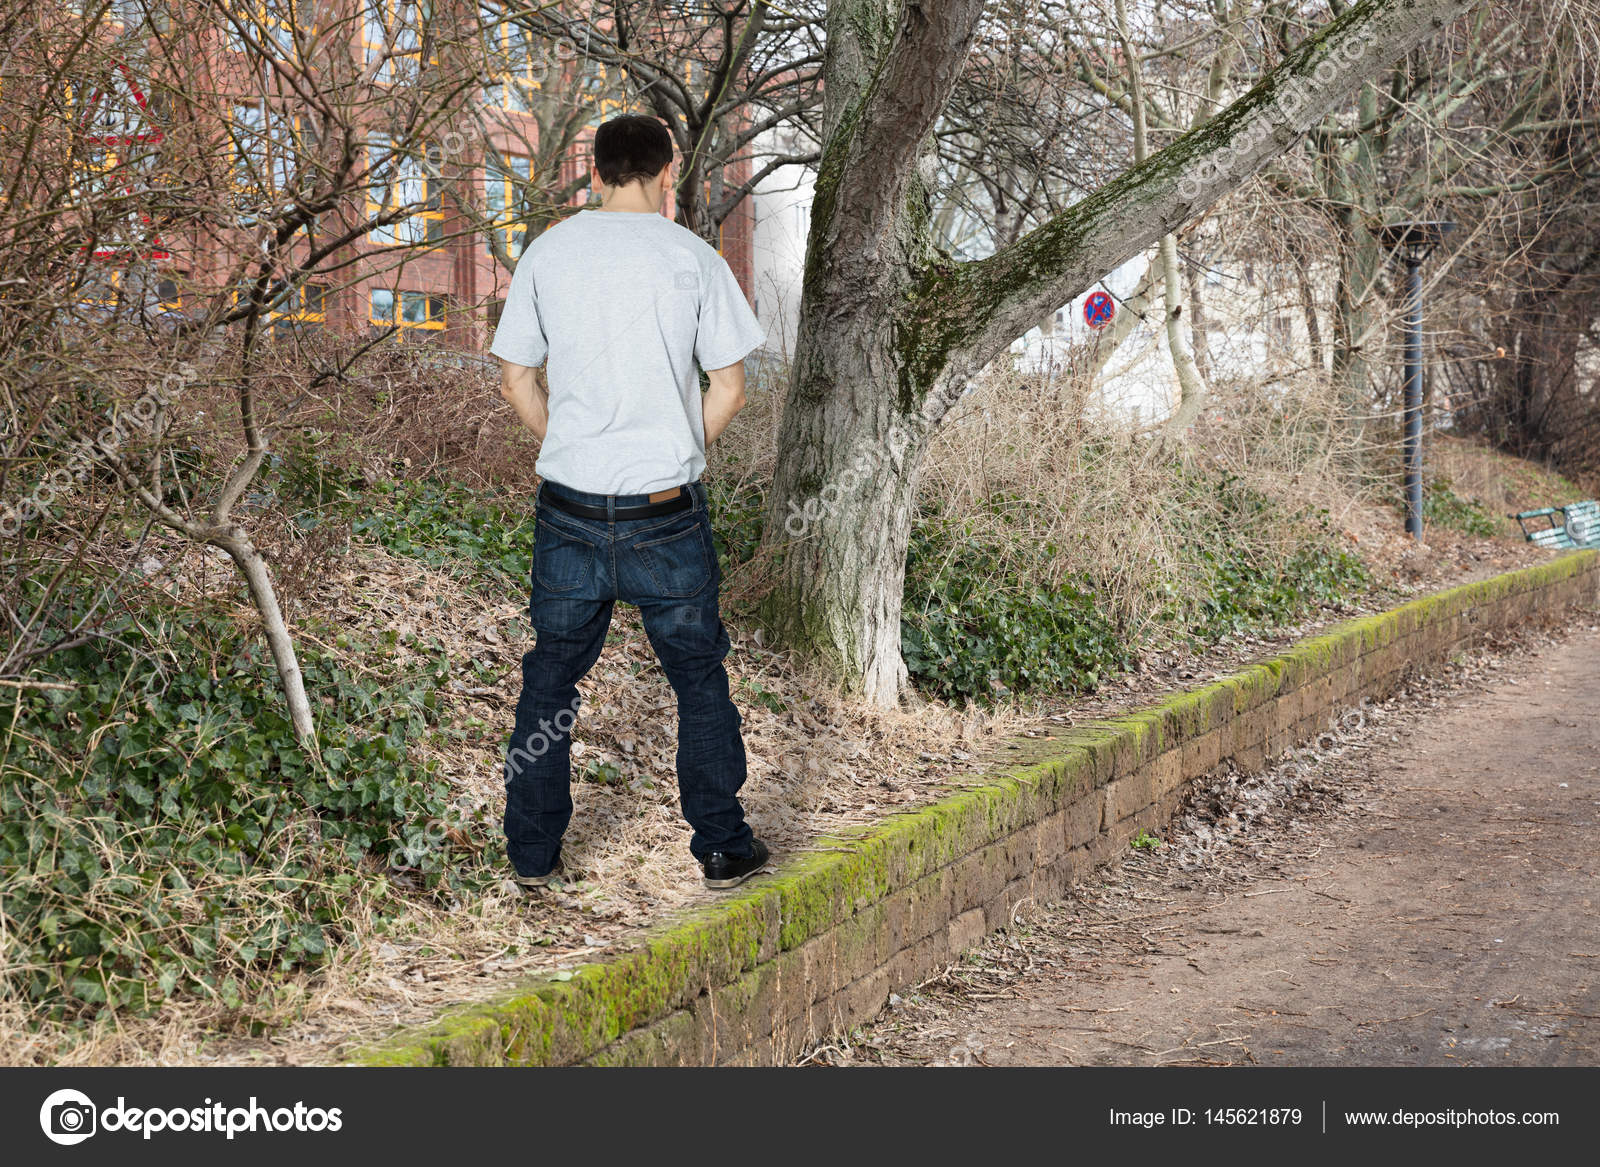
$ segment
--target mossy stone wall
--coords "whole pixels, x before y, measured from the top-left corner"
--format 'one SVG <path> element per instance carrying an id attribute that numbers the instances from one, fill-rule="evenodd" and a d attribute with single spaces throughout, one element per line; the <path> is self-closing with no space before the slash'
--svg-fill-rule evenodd
<path id="1" fill-rule="evenodd" d="M 791 860 L 716 905 L 677 919 L 626 955 L 581 969 L 568 981 L 526 983 L 494 1001 L 453 1012 L 431 1026 L 402 1032 L 351 1059 L 367 1065 L 780 1064 L 819 1036 L 875 1017 L 892 991 L 914 984 L 1012 917 L 1019 904 L 1052 898 L 1123 849 L 1139 830 L 1161 831 L 1181 801 L 1184 785 L 1227 759 L 1250 770 L 1330 726 L 1339 709 L 1390 693 L 1409 669 L 1436 665 L 1481 636 L 1596 602 L 1600 554 L 1589 550 L 1428 596 L 1304 641 L 1282 656 L 1128 716 L 1017 743 L 1022 764 L 982 785 L 822 842 L 828 849 Z"/>

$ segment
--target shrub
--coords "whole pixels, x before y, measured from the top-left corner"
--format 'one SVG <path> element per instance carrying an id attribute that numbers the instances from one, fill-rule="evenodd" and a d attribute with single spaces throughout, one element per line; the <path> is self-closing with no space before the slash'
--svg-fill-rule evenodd
<path id="1" fill-rule="evenodd" d="M 1370 575 L 1362 561 L 1336 546 L 1325 511 L 1286 511 L 1269 497 L 1243 483 L 1236 475 L 1223 473 L 1213 480 L 1213 506 L 1204 510 L 1208 521 L 1185 550 L 1203 586 L 1191 610 L 1172 613 L 1173 626 L 1188 629 L 1187 637 L 1196 645 L 1210 645 L 1227 637 L 1286 623 L 1316 608 L 1338 604 L 1370 583 Z M 1257 537 L 1265 529 L 1274 533 L 1270 538 Z"/>
<path id="2" fill-rule="evenodd" d="M 440 673 L 380 683 L 308 648 L 300 655 L 309 690 L 329 703 L 320 714 L 320 764 L 297 747 L 270 664 L 254 651 L 207 663 L 173 666 L 173 660 L 204 661 L 203 639 L 227 633 L 212 617 L 170 610 L 157 622 L 63 655 L 61 675 L 70 688 L 13 690 L 2 714 L 12 729 L 0 754 L 0 866 L 7 874 L 2 910 L 8 940 L 6 990 L 67 1021 L 116 1005 L 141 1013 L 185 992 L 244 1007 L 289 972 L 318 965 L 364 906 L 386 910 L 393 867 L 436 892 L 457 885 L 474 830 L 430 768 L 407 757 L 407 743 L 427 731 Z M 368 646 L 368 664 L 382 655 Z"/>
<path id="3" fill-rule="evenodd" d="M 456 484 L 429 480 L 397 483 L 381 482 L 371 487 L 352 523 L 352 532 L 370 537 L 395 554 L 418 559 L 458 575 L 466 571 L 476 575 L 485 569 L 514 585 L 526 586 L 536 527 L 534 500 L 499 491 L 475 491 Z M 708 484 L 715 539 L 724 574 L 753 557 L 762 533 L 765 492 L 755 487 L 730 488 L 714 481 Z"/>
<path id="4" fill-rule="evenodd" d="M 394 554 L 415 558 L 456 575 L 476 579 L 486 570 L 505 583 L 527 586 L 535 529 L 534 500 L 491 491 L 476 492 L 458 485 L 426 480 L 400 483 L 380 482 L 372 486 L 363 504 L 365 512 L 352 521 L 352 532 L 373 538 Z"/>
<path id="5" fill-rule="evenodd" d="M 1036 545 L 1029 553 L 972 538 L 969 526 L 935 522 L 919 524 L 913 531 L 908 555 L 905 599 L 901 624 L 902 648 L 909 674 L 929 691 L 951 699 L 986 700 L 1028 690 L 1075 692 L 1093 689 L 1104 678 L 1130 665 L 1132 653 L 1097 605 L 1094 593 L 1083 580 L 1045 584 L 1045 560 L 1057 553 L 1053 544 Z"/>
<path id="6" fill-rule="evenodd" d="M 1067 694 L 1088 691 L 1132 664 L 1134 646 L 1148 637 L 1175 637 L 1197 647 L 1294 620 L 1318 606 L 1337 605 L 1371 583 L 1364 564 L 1337 546 L 1324 511 L 1289 509 L 1228 471 L 1187 469 L 1173 462 L 1163 469 L 1170 498 L 1159 520 L 1183 538 L 1174 564 L 1149 574 L 1138 619 L 1123 626 L 1089 564 L 1073 572 L 1070 565 L 1080 550 L 1036 539 L 1033 532 L 1052 529 L 1042 501 L 999 489 L 957 511 L 926 501 L 913 529 L 908 551 L 901 628 L 903 653 L 911 679 L 923 690 L 948 699 L 985 701 L 1028 692 Z M 760 542 L 766 492 L 758 486 L 723 487 L 712 481 L 713 519 L 725 567 L 748 562 Z"/>
<path id="7" fill-rule="evenodd" d="M 1450 479 L 1440 476 L 1428 482 L 1423 495 L 1423 519 L 1425 524 L 1442 526 L 1471 536 L 1492 537 L 1499 531 L 1496 520 L 1478 500 L 1465 498 L 1454 492 Z"/>
<path id="8" fill-rule="evenodd" d="M 766 492 L 762 487 L 748 484 L 730 485 L 719 479 L 710 479 L 707 483 L 711 520 L 722 569 L 725 575 L 734 567 L 748 562 L 755 555 L 763 532 Z"/>
<path id="9" fill-rule="evenodd" d="M 1366 568 L 1359 560 L 1321 540 L 1312 540 L 1299 547 L 1281 567 L 1225 547 L 1221 552 L 1203 548 L 1198 555 L 1210 574 L 1209 593 L 1200 604 L 1199 618 L 1190 637 L 1198 644 L 1217 643 L 1227 637 L 1287 623 L 1320 606 L 1339 604 L 1371 581 Z"/>

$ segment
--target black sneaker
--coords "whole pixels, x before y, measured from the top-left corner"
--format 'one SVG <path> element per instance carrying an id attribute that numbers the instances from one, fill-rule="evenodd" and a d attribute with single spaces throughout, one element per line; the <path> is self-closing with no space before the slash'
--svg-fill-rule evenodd
<path id="1" fill-rule="evenodd" d="M 735 887 L 763 868 L 769 860 L 769 848 L 759 839 L 753 839 L 752 850 L 748 855 L 734 855 L 723 852 L 712 852 L 706 855 L 702 861 L 705 887 L 720 889 Z"/>
<path id="2" fill-rule="evenodd" d="M 551 871 L 543 875 L 535 876 L 513 875 L 513 882 L 524 891 L 530 893 L 549 888 L 564 890 L 567 879 L 563 859 L 559 856 Z"/>

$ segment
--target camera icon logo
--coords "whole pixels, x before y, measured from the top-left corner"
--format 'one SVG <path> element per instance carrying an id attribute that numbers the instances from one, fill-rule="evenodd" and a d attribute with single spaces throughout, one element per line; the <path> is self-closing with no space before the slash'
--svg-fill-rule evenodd
<path id="1" fill-rule="evenodd" d="M 674 278 L 675 287 L 679 290 L 695 290 L 698 286 L 698 279 L 697 272 L 693 270 L 680 270 L 675 273 Z"/>
<path id="2" fill-rule="evenodd" d="M 78 1090 L 64 1089 L 53 1092 L 45 1100 L 40 1109 L 40 1125 L 46 1137 L 59 1145 L 75 1145 L 96 1134 L 97 1110 L 92 1100 Z"/>

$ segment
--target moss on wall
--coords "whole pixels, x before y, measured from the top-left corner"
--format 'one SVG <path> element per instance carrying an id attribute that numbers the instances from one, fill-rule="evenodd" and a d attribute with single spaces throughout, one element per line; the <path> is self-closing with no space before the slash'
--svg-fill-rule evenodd
<path id="1" fill-rule="evenodd" d="M 876 930 L 862 930 L 887 898 L 1079 801 L 1115 778 L 1232 721 L 1275 697 L 1328 676 L 1366 652 L 1385 650 L 1405 631 L 1443 628 L 1463 613 L 1478 614 L 1505 597 L 1557 588 L 1595 569 L 1600 552 L 1564 554 L 1540 565 L 1419 598 L 1389 612 L 1363 617 L 1296 645 L 1278 657 L 1196 690 L 1178 694 L 1145 711 L 1070 729 L 1054 741 L 1051 756 L 994 776 L 984 785 L 960 790 L 943 799 L 819 841 L 820 850 L 801 856 L 718 903 L 662 925 L 634 952 L 577 970 L 569 981 L 531 980 L 494 1001 L 454 1011 L 427 1027 L 405 1031 L 349 1060 L 364 1065 L 552 1065 L 599 1057 L 623 1034 L 665 1018 L 675 1018 L 655 1038 L 618 1047 L 615 1061 L 647 1061 L 685 1045 L 697 1024 L 683 1012 L 705 993 L 744 983 L 752 1001 L 763 979 L 749 974 L 853 918 L 862 926 L 836 933 L 855 947 L 875 941 Z"/>

